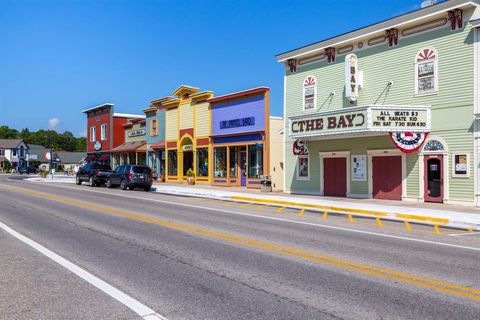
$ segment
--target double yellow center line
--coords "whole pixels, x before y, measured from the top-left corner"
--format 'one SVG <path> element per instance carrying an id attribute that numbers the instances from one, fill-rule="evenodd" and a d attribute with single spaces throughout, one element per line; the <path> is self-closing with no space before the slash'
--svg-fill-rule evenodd
<path id="1" fill-rule="evenodd" d="M 171 221 L 154 217 L 148 215 L 78 200 L 42 192 L 39 192 L 10 186 L 0 185 L 0 189 L 15 192 L 34 197 L 109 214 L 134 220 L 157 225 L 171 229 L 216 239 L 232 243 L 298 258 L 375 276 L 418 286 L 477 300 L 480 300 L 480 290 L 424 277 L 361 263 L 350 261 L 290 247 L 279 245 L 272 243 L 247 237 L 234 235 L 205 228 Z"/>

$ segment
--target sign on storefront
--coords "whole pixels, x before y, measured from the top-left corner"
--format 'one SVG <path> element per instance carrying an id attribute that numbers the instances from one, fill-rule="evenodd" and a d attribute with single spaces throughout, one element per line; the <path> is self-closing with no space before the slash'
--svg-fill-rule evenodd
<path id="1" fill-rule="evenodd" d="M 240 127 L 249 126 L 254 126 L 255 124 L 255 117 L 246 117 L 244 118 L 238 119 L 226 120 L 220 121 L 220 129 L 236 128 Z"/>
<path id="2" fill-rule="evenodd" d="M 386 110 L 380 109 L 372 109 L 371 113 L 372 123 L 372 127 L 375 128 L 386 129 L 390 131 L 397 131 L 407 129 L 410 131 L 415 131 L 422 130 L 427 128 L 428 116 L 427 110 L 404 110 L 400 109 L 390 109 Z"/>
<path id="3" fill-rule="evenodd" d="M 129 132 L 128 133 L 128 137 L 132 137 L 141 136 L 146 134 L 146 130 L 144 129 L 140 129 L 136 130 L 133 130 Z"/>
<path id="4" fill-rule="evenodd" d="M 305 140 L 297 139 L 293 144 L 293 154 L 294 156 L 303 155 L 308 155 L 309 153 L 309 152 L 306 141 Z"/>
<path id="5" fill-rule="evenodd" d="M 361 107 L 346 108 L 328 112 L 313 114 L 289 117 L 289 137 L 296 138 L 322 136 L 336 134 L 350 134 L 370 132 L 429 132 L 431 127 L 430 118 L 430 106 L 424 106 L 412 107 L 410 106 L 365 106 Z"/>

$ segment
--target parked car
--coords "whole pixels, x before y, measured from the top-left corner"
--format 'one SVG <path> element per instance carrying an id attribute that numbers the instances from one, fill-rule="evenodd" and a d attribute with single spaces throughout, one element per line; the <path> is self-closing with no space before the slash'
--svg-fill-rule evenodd
<path id="1" fill-rule="evenodd" d="M 36 174 L 38 170 L 35 167 L 31 166 L 27 166 L 25 167 L 21 167 L 17 168 L 17 172 L 21 174 L 25 173 L 28 174 Z"/>
<path id="2" fill-rule="evenodd" d="M 146 191 L 150 191 L 153 181 L 152 174 L 152 170 L 148 166 L 140 165 L 121 165 L 114 170 L 108 177 L 106 181 L 106 185 L 109 189 L 115 186 L 120 186 L 121 190 L 126 190 L 127 188 L 132 189 L 136 187 L 141 187 Z"/>
<path id="3" fill-rule="evenodd" d="M 88 185 L 92 187 L 101 185 L 105 183 L 108 177 L 112 171 L 109 165 L 94 163 L 89 162 L 84 166 L 79 169 L 76 175 L 76 184 L 79 185 L 84 181 L 88 181 Z"/>

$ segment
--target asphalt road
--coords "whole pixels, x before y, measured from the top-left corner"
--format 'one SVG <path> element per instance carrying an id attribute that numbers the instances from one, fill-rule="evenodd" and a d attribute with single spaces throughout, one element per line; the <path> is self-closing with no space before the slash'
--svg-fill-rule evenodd
<path id="1" fill-rule="evenodd" d="M 275 208 L 163 195 L 142 192 L 59 184 L 52 185 L 13 180 L 0 175 L 0 222 L 80 267 L 168 319 L 480 319 L 480 235 L 450 236 L 462 232 L 457 230 L 443 230 L 441 235 L 434 234 L 430 227 L 414 226 L 414 231 L 407 231 L 400 224 L 386 222 L 384 227 L 377 226 L 374 220 L 358 219 L 353 223 L 341 216 L 330 216 L 325 221 L 319 214 L 307 212 L 299 218 L 296 211 L 287 209 L 279 214 Z M 120 302 L 0 228 L 0 319 L 136 319 L 140 316 Z"/>

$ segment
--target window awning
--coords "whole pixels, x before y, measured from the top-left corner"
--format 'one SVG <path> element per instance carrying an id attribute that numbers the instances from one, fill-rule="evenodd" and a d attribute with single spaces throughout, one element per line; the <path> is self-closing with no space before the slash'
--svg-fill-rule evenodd
<path id="1" fill-rule="evenodd" d="M 146 141 L 136 141 L 134 142 L 126 142 L 119 146 L 118 146 L 110 151 L 113 153 L 126 153 L 133 152 L 131 153 L 138 152 L 146 152 Z"/>
<path id="2" fill-rule="evenodd" d="M 289 138 L 300 138 L 306 140 L 329 139 L 351 136 L 363 136 L 385 134 L 389 132 L 430 132 L 431 128 L 431 110 L 430 106 L 377 105 L 364 106 L 345 108 L 324 112 L 317 113 L 315 112 L 289 117 Z"/>
<path id="3" fill-rule="evenodd" d="M 159 141 L 157 142 L 152 144 L 148 144 L 147 147 L 147 149 L 156 149 L 165 148 L 165 141 Z"/>

